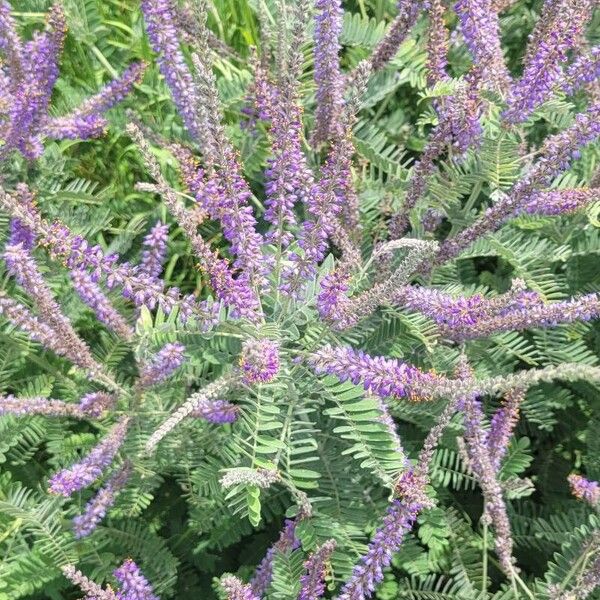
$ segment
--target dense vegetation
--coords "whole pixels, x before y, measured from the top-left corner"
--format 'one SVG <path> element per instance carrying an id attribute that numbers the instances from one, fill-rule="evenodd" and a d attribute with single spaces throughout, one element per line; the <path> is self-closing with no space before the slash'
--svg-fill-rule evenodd
<path id="1" fill-rule="evenodd" d="M 600 570 L 600 364 L 600 144 L 600 13 L 592 0 L 349 1 L 307 0 L 0 0 L 0 244 L 0 600 L 226 598 L 232 600 L 554 599 L 599 598 Z"/>

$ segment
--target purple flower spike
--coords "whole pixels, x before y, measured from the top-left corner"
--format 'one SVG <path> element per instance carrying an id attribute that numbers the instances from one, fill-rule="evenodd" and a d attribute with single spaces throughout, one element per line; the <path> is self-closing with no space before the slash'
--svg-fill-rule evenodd
<path id="1" fill-rule="evenodd" d="M 572 474 L 568 476 L 568 481 L 570 485 L 572 494 L 577 498 L 586 502 L 595 508 L 600 502 L 600 485 L 595 481 L 589 480 L 577 474 Z"/>
<path id="2" fill-rule="evenodd" d="M 168 343 L 141 368 L 139 383 L 143 387 L 149 387 L 164 381 L 172 375 L 183 363 L 185 358 L 184 355 L 185 348 L 182 344 L 176 343 Z"/>
<path id="3" fill-rule="evenodd" d="M 385 568 L 391 564 L 393 554 L 399 550 L 407 534 L 413 527 L 419 512 L 422 507 L 419 503 L 400 500 L 394 500 L 389 508 L 382 525 L 375 534 L 366 553 L 355 568 L 350 579 L 342 588 L 338 600 L 364 600 L 372 595 L 377 584 L 383 580 Z"/>
<path id="4" fill-rule="evenodd" d="M 499 468 L 502 458 L 506 454 L 511 436 L 519 418 L 519 409 L 525 395 L 524 390 L 516 389 L 508 392 L 505 396 L 503 405 L 493 416 L 487 442 L 492 465 L 497 472 Z"/>
<path id="5" fill-rule="evenodd" d="M 562 90 L 569 95 L 573 94 L 582 87 L 595 81 L 600 77 L 600 46 L 594 46 L 589 52 L 578 57 L 568 68 L 566 74 L 566 83 L 562 86 Z"/>
<path id="6" fill-rule="evenodd" d="M 573 48 L 582 32 L 585 25 L 590 16 L 593 2 L 589 0 L 546 0 L 538 26 L 532 36 L 528 49 L 522 77 L 511 88 L 508 100 L 508 107 L 503 116 L 510 123 L 519 123 L 527 119 L 536 108 L 551 97 L 564 76 L 562 66 L 566 60 L 568 51 Z"/>
<path id="7" fill-rule="evenodd" d="M 38 397 L 26 398 L 18 398 L 11 395 L 0 396 L 0 415 L 5 415 L 10 414 L 18 416 L 34 415 L 55 416 L 82 418 L 87 417 L 86 413 L 82 411 L 78 405 L 69 403 L 59 400 Z"/>
<path id="8" fill-rule="evenodd" d="M 190 414 L 190 417 L 200 418 L 212 423 L 219 424 L 236 422 L 240 407 L 224 400 L 215 400 L 205 399 L 198 404 Z"/>
<path id="9" fill-rule="evenodd" d="M 59 472 L 50 479 L 49 492 L 68 497 L 76 491 L 83 489 L 99 478 L 107 467 L 111 464 L 125 438 L 130 418 L 125 417 L 120 420 L 91 452 L 85 458 L 68 469 Z"/>
<path id="10" fill-rule="evenodd" d="M 94 282 L 92 276 L 83 270 L 78 269 L 71 271 L 71 277 L 73 284 L 75 290 L 83 302 L 85 302 L 95 313 L 99 320 L 103 323 L 111 330 L 129 342 L 133 338 L 134 332 L 123 317 L 113 306 L 98 284 Z"/>
<path id="11" fill-rule="evenodd" d="M 108 123 L 103 114 L 113 106 L 124 99 L 132 91 L 133 85 L 141 81 L 146 65 L 142 63 L 134 63 L 124 71 L 121 77 L 107 84 L 99 93 L 85 101 L 81 106 L 72 113 L 68 115 L 51 119 L 47 123 L 43 129 L 43 133 L 52 139 L 87 139 L 103 135 Z"/>
<path id="12" fill-rule="evenodd" d="M 93 392 L 87 394 L 82 397 L 79 403 L 79 409 L 85 414 L 90 417 L 97 418 L 101 416 L 105 411 L 113 407 L 116 402 L 116 396 L 108 394 L 104 392 Z"/>
<path id="13" fill-rule="evenodd" d="M 250 385 L 254 383 L 265 383 L 270 381 L 277 375 L 279 368 L 279 347 L 277 343 L 273 341 L 265 339 L 258 340 L 250 339 L 244 342 L 240 359 L 240 367 L 243 374 L 243 378 L 244 382 Z"/>
<path id="14" fill-rule="evenodd" d="M 256 596 L 260 597 L 265 593 L 270 584 L 273 573 L 273 560 L 277 552 L 288 552 L 298 547 L 300 543 L 296 536 L 296 532 L 297 520 L 286 519 L 278 541 L 271 546 L 258 566 L 254 575 L 250 583 L 251 589 Z"/>
<path id="15" fill-rule="evenodd" d="M 112 573 L 119 583 L 121 588 L 116 595 L 118 600 L 160 600 L 154 593 L 152 587 L 133 560 L 128 559 L 118 568 Z"/>
<path id="16" fill-rule="evenodd" d="M 312 554 L 304 564 L 306 572 L 300 579 L 301 588 L 297 600 L 319 600 L 322 596 L 325 590 L 325 579 L 328 566 L 327 564 L 336 547 L 336 541 L 332 539 L 327 541 Z"/>
<path id="17" fill-rule="evenodd" d="M 158 221 L 145 238 L 143 242 L 144 250 L 142 255 L 142 259 L 140 267 L 142 271 L 152 277 L 157 277 L 161 274 L 166 255 L 167 248 L 168 234 L 169 226 Z"/>
<path id="18" fill-rule="evenodd" d="M 415 367 L 397 360 L 380 357 L 372 357 L 362 351 L 349 348 L 335 348 L 331 346 L 324 346 L 309 358 L 309 363 L 317 373 L 325 373 L 336 376 L 341 381 L 349 380 L 356 385 L 360 384 L 368 391 L 383 396 L 408 397 L 412 400 L 421 399 L 428 396 L 428 392 L 443 378 L 431 373 L 426 373 Z"/>
<path id="19" fill-rule="evenodd" d="M 315 129 L 313 143 L 316 145 L 338 137 L 344 132 L 341 119 L 344 102 L 343 94 L 344 88 L 344 82 L 339 63 L 339 53 L 341 48 L 339 37 L 342 29 L 343 11 L 340 0 L 316 0 L 315 8 L 319 11 L 315 18 L 314 76 L 317 88 L 316 94 L 317 102 L 315 121 Z"/>
<path id="20" fill-rule="evenodd" d="M 227 594 L 227 600 L 260 600 L 259 596 L 255 595 L 249 585 L 245 584 L 235 576 L 226 576 L 222 578 L 221 583 Z"/>
<path id="21" fill-rule="evenodd" d="M 596 201 L 600 200 L 600 189 L 595 189 L 580 188 L 576 189 L 567 189 L 553 190 L 533 193 L 523 208 L 522 212 L 539 215 L 552 216 L 572 213 L 583 208 Z"/>
<path id="22" fill-rule="evenodd" d="M 498 17 L 491 7 L 491 0 L 459 0 L 455 6 L 461 25 L 461 29 L 467 45 L 475 63 L 485 79 L 484 84 L 492 89 L 503 90 L 511 79 L 504 61 L 500 40 L 500 33 Z"/>
<path id="23" fill-rule="evenodd" d="M 73 520 L 73 526 L 76 538 L 82 538 L 90 535 L 105 516 L 109 508 L 114 504 L 116 497 L 119 492 L 126 484 L 131 475 L 132 469 L 132 465 L 128 460 L 107 482 L 87 504 L 84 510 L 83 514 L 76 516 Z"/>

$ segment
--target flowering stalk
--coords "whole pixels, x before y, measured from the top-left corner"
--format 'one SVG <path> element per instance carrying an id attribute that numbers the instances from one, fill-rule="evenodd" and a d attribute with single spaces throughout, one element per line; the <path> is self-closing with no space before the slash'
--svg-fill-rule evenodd
<path id="1" fill-rule="evenodd" d="M 585 207 L 592 203 L 600 200 L 600 190 L 596 188 L 592 189 L 582 188 L 576 188 L 574 189 L 565 189 L 545 191 L 537 191 L 532 194 L 520 211 L 529 214 L 548 216 L 562 215 L 572 213 Z"/>
<path id="2" fill-rule="evenodd" d="M 315 6 L 318 12 L 315 17 L 314 50 L 314 76 L 317 89 L 316 93 L 317 105 L 315 116 L 315 128 L 313 136 L 313 144 L 317 145 L 342 136 L 344 130 L 341 120 L 344 103 L 343 93 L 344 89 L 344 83 L 339 61 L 339 53 L 341 49 L 339 38 L 342 29 L 343 13 L 340 0 L 316 0 Z"/>
<path id="3" fill-rule="evenodd" d="M 484 85 L 494 90 L 503 91 L 511 80 L 504 59 L 500 43 L 500 33 L 497 13 L 492 10 L 491 0 L 459 0 L 455 6 L 460 22 L 465 41 L 474 61 L 482 75 Z"/>
<path id="4" fill-rule="evenodd" d="M 590 106 L 585 113 L 578 114 L 573 124 L 567 129 L 546 139 L 542 147 L 537 161 L 524 178 L 517 182 L 507 195 L 485 210 L 483 214 L 471 225 L 443 243 L 435 264 L 439 264 L 455 257 L 475 240 L 490 232 L 495 231 L 525 203 L 535 189 L 548 185 L 556 175 L 567 169 L 580 148 L 596 139 L 600 134 L 600 102 Z"/>
<path id="5" fill-rule="evenodd" d="M 127 128 L 128 132 L 135 140 L 141 151 L 149 171 L 157 183 L 155 186 L 144 184 L 138 184 L 138 189 L 160 193 L 167 207 L 186 234 L 196 254 L 208 272 L 213 288 L 218 298 L 233 309 L 234 316 L 247 317 L 251 319 L 257 319 L 258 299 L 251 288 L 247 273 L 243 273 L 235 280 L 225 261 L 217 257 L 196 231 L 198 225 L 190 216 L 183 203 L 169 186 L 160 171 L 160 167 L 150 152 L 149 147 L 140 130 L 135 125 L 131 124 Z"/>
<path id="6" fill-rule="evenodd" d="M 189 416 L 191 417 L 203 419 L 211 423 L 220 424 L 236 422 L 239 412 L 239 406 L 224 400 L 209 400 L 207 399 L 196 404 L 196 406 L 191 412 Z"/>
<path id="7" fill-rule="evenodd" d="M 211 400 L 220 395 L 231 386 L 234 380 L 231 375 L 223 375 L 223 376 L 207 385 L 201 390 L 193 394 L 166 420 L 154 432 L 147 441 L 145 448 L 147 453 L 152 453 L 160 441 L 177 426 L 180 422 L 206 403 L 206 401 Z"/>
<path id="8" fill-rule="evenodd" d="M 122 417 L 102 440 L 85 458 L 68 469 L 59 472 L 50 479 L 49 486 L 49 492 L 67 497 L 91 484 L 101 476 L 104 471 L 112 462 L 124 441 L 130 420 L 128 417 Z"/>
<path id="9" fill-rule="evenodd" d="M 587 52 L 578 56 L 572 64 L 566 69 L 565 80 L 561 89 L 567 94 L 571 95 L 578 91 L 581 87 L 591 83 L 600 78 L 600 46 L 594 46 Z"/>
<path id="10" fill-rule="evenodd" d="M 143 388 L 147 388 L 162 382 L 169 378 L 183 363 L 185 359 L 184 355 L 185 347 L 179 343 L 168 343 L 162 349 L 140 368 L 139 385 Z"/>
<path id="11" fill-rule="evenodd" d="M 362 351 L 349 348 L 334 348 L 330 346 L 324 346 L 309 357 L 309 363 L 317 373 L 325 373 L 336 376 L 341 381 L 349 380 L 356 385 L 360 383 L 368 391 L 383 396 L 406 397 L 414 401 L 421 399 L 428 394 L 426 390 L 433 388 L 438 376 L 430 373 L 426 373 L 415 367 L 395 359 L 390 359 L 382 357 L 371 357 Z"/>
<path id="12" fill-rule="evenodd" d="M 278 541 L 271 546 L 257 568 L 253 577 L 250 582 L 250 587 L 252 591 L 257 597 L 261 597 L 266 591 L 270 585 L 273 573 L 273 560 L 277 552 L 285 553 L 298 547 L 300 543 L 295 534 L 298 519 L 303 517 L 299 515 L 296 519 L 286 519 Z"/>
<path id="13" fill-rule="evenodd" d="M 146 63 L 133 63 L 123 73 L 121 77 L 107 84 L 100 92 L 88 99 L 78 108 L 69 115 L 49 119 L 43 128 L 43 134 L 53 139 L 85 139 L 102 135 L 108 123 L 103 113 L 124 99 L 131 91 L 135 83 L 141 82 L 146 67 Z"/>
<path id="14" fill-rule="evenodd" d="M 600 485 L 595 481 L 589 480 L 577 474 L 572 474 L 567 478 L 570 485 L 572 494 L 577 498 L 584 501 L 593 507 L 597 507 L 600 503 Z"/>
<path id="15" fill-rule="evenodd" d="M 158 221 L 144 238 L 143 243 L 144 249 L 140 266 L 141 271 L 152 277 L 158 278 L 161 274 L 166 256 L 169 226 Z"/>
<path id="16" fill-rule="evenodd" d="M 54 416 L 71 417 L 83 419 L 89 416 L 76 404 L 68 403 L 60 400 L 50 399 L 41 397 L 19 398 L 10 395 L 5 396 L 0 396 L 0 415 L 6 415 L 10 414 L 18 416 L 35 415 Z"/>
<path id="17" fill-rule="evenodd" d="M 588 321 L 600 315 L 600 296 L 596 294 L 589 294 L 566 301 L 549 304 L 535 303 L 524 308 L 518 308 L 493 316 L 484 317 L 471 323 L 457 323 L 442 326 L 444 335 L 450 339 L 457 340 L 464 340 L 485 337 L 504 331 L 515 331 L 539 327 L 555 326 L 561 323 L 568 323 L 578 321 Z"/>
<path id="18" fill-rule="evenodd" d="M 107 410 L 114 407 L 116 400 L 116 396 L 102 392 L 93 392 L 85 395 L 80 399 L 79 406 L 80 410 L 89 417 L 96 418 L 100 417 Z"/>
<path id="19" fill-rule="evenodd" d="M 75 290 L 83 302 L 84 302 L 93 310 L 100 321 L 104 323 L 107 327 L 126 340 L 131 341 L 134 335 L 134 331 L 131 327 L 112 305 L 110 301 L 102 291 L 100 287 L 86 271 L 82 269 L 78 269 L 70 272 L 72 282 Z"/>
<path id="20" fill-rule="evenodd" d="M 31 254 L 20 245 L 6 247 L 3 256 L 9 272 L 32 298 L 39 310 L 41 321 L 46 323 L 55 333 L 61 344 L 67 351 L 63 354 L 75 364 L 87 371 L 94 377 L 102 373 L 102 367 L 95 361 L 88 346 L 77 334 L 68 318 L 64 316 L 50 289 L 44 280 Z"/>
<path id="21" fill-rule="evenodd" d="M 42 218 L 33 206 L 21 203 L 19 195 L 6 193 L 0 188 L 0 203 L 13 217 L 17 218 L 27 227 L 38 236 L 40 245 L 48 247 L 51 258 L 64 260 L 69 269 L 86 268 L 95 280 L 105 275 L 108 288 L 120 287 L 124 296 L 130 299 L 138 306 L 146 306 L 150 309 L 160 306 L 167 314 L 177 307 L 181 319 L 185 320 L 193 314 L 204 322 L 204 326 L 210 328 L 215 318 L 215 309 L 204 302 L 197 302 L 193 295 L 181 296 L 177 288 L 170 288 L 167 292 L 163 292 L 163 283 L 141 272 L 127 262 L 117 263 L 117 255 L 105 255 L 100 246 L 90 246 L 85 239 L 72 233 L 66 226 L 59 222 L 49 223 Z"/>
<path id="22" fill-rule="evenodd" d="M 130 477 L 132 472 L 132 464 L 128 460 L 106 483 L 87 504 L 82 514 L 77 516 L 73 520 L 73 526 L 76 538 L 82 538 L 88 536 L 94 531 L 98 524 L 105 516 L 108 510 L 114 503 L 117 495 L 126 484 Z"/>
<path id="23" fill-rule="evenodd" d="M 227 593 L 227 600 L 260 600 L 259 596 L 253 593 L 250 585 L 244 584 L 237 577 L 231 576 L 226 576 L 221 579 L 221 585 Z"/>
<path id="24" fill-rule="evenodd" d="M 276 341 L 265 339 L 257 340 L 253 339 L 249 339 L 244 342 L 239 362 L 242 374 L 242 380 L 249 385 L 256 383 L 265 383 L 271 381 L 277 375 L 279 368 L 279 347 Z"/>
<path id="25" fill-rule="evenodd" d="M 120 600 L 114 592 L 109 588 L 105 590 L 100 586 L 82 574 L 81 571 L 77 570 L 74 565 L 64 565 L 61 569 L 65 577 L 71 581 L 75 585 L 79 587 L 86 595 L 86 599 L 95 600 Z"/>
<path id="26" fill-rule="evenodd" d="M 227 470 L 220 480 L 221 486 L 225 489 L 238 485 L 253 485 L 263 489 L 268 489 L 272 484 L 281 480 L 281 477 L 277 470 L 269 469 L 232 468 Z"/>
<path id="27" fill-rule="evenodd" d="M 316 549 L 304 564 L 305 574 L 301 576 L 300 580 L 301 588 L 297 600 L 319 600 L 322 596 L 325 590 L 325 580 L 327 569 L 327 564 L 337 545 L 335 539 L 330 539 Z"/>
<path id="28" fill-rule="evenodd" d="M 487 443 L 489 455 L 492 466 L 496 472 L 499 470 L 501 461 L 507 451 L 511 435 L 519 419 L 519 408 L 525 396 L 524 390 L 518 389 L 508 391 L 504 398 L 502 406 L 493 416 L 489 433 L 487 437 Z"/>
<path id="29" fill-rule="evenodd" d="M 173 0 L 142 0 L 141 6 L 149 39 L 153 49 L 157 54 L 157 60 L 160 70 L 166 81 L 178 110 L 190 135 L 197 143 L 202 144 L 205 127 L 205 119 L 201 103 L 201 99 L 190 69 L 187 64 L 179 43 L 175 15 L 176 8 Z"/>
<path id="30" fill-rule="evenodd" d="M 397 15 L 390 25 L 386 34 L 373 51 L 369 59 L 373 72 L 382 68 L 393 59 L 403 41 L 406 39 L 412 28 L 415 24 L 422 9 L 422 2 L 410 0 L 398 0 L 396 6 L 398 11 Z"/>
<path id="31" fill-rule="evenodd" d="M 575 44 L 591 14 L 593 3 L 589 0 L 547 0 L 540 19 L 543 23 L 533 36 L 527 55 L 522 77 L 511 87 L 508 102 L 508 107 L 504 114 L 504 118 L 511 123 L 519 123 L 527 119 L 534 110 L 551 96 L 563 77 L 562 65 L 567 57 L 567 53 Z"/>
<path id="32" fill-rule="evenodd" d="M 113 573 L 121 588 L 117 595 L 118 600 L 160 600 L 154 593 L 152 587 L 139 568 L 131 559 L 128 559 L 118 568 Z"/>
<path id="33" fill-rule="evenodd" d="M 428 13 L 429 19 L 427 46 L 427 83 L 430 87 L 442 81 L 447 81 L 449 77 L 446 71 L 448 62 L 447 57 L 449 41 L 449 34 L 444 22 L 444 17 L 446 8 L 442 0 L 431 0 Z"/>
<path id="34" fill-rule="evenodd" d="M 511 532 L 505 504 L 502 495 L 502 489 L 496 475 L 496 470 L 492 461 L 488 445 L 488 437 L 483 427 L 483 412 L 479 401 L 473 396 L 468 396 L 460 403 L 464 413 L 465 435 L 470 466 L 476 476 L 483 493 L 485 501 L 485 513 L 484 518 L 490 518 L 495 531 L 495 545 L 501 568 L 507 575 L 511 576 L 514 570 L 512 552 L 513 544 Z"/>

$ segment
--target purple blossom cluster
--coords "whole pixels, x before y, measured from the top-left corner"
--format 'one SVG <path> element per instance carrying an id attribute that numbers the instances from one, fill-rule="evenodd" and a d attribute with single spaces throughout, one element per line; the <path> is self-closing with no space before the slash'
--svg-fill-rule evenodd
<path id="1" fill-rule="evenodd" d="M 118 600 L 160 600 L 154 593 L 152 587 L 133 560 L 128 559 L 118 568 L 114 571 L 113 575 L 119 584 L 121 589 L 116 594 Z"/>
<path id="2" fill-rule="evenodd" d="M 90 535 L 105 516 L 107 512 L 114 503 L 117 495 L 122 488 L 127 484 L 132 472 L 132 465 L 128 460 L 121 468 L 112 475 L 106 483 L 86 505 L 83 514 L 76 516 L 73 520 L 73 527 L 76 538 L 82 538 Z"/>
<path id="3" fill-rule="evenodd" d="M 334 375 L 342 381 L 350 381 L 356 385 L 360 384 L 368 391 L 381 396 L 406 397 L 412 400 L 419 400 L 429 395 L 430 391 L 440 379 L 433 373 L 426 373 L 413 366 L 395 359 L 390 359 L 382 357 L 372 357 L 362 351 L 349 348 L 336 348 L 329 346 L 324 346 L 309 357 L 308 362 L 317 373 L 323 373 Z"/>
<path id="4" fill-rule="evenodd" d="M 141 79 L 146 65 L 141 63 L 132 64 L 120 78 L 110 83 L 96 95 L 88 99 L 77 109 L 69 115 L 51 118 L 48 114 L 52 92 L 59 75 L 58 64 L 67 29 L 64 11 L 59 3 L 53 4 L 47 16 L 45 32 L 35 32 L 31 40 L 24 42 L 19 38 L 16 23 L 11 14 L 11 4 L 3 0 L 0 7 L 0 53 L 4 55 L 1 72 L 0 103 L 6 116 L 0 124 L 0 137 L 3 143 L 0 153 L 0 160 L 5 159 L 11 151 L 17 151 L 31 161 L 43 153 L 42 140 L 44 136 L 54 138 L 84 139 L 102 135 L 107 125 L 104 113 L 123 99 Z"/>
<path id="5" fill-rule="evenodd" d="M 328 567 L 327 564 L 336 547 L 336 541 L 332 539 L 327 541 L 314 551 L 304 564 L 305 574 L 300 577 L 300 591 L 298 595 L 298 600 L 318 600 L 322 597 L 325 590 L 325 579 Z"/>
<path id="6" fill-rule="evenodd" d="M 572 474 L 567 478 L 570 485 L 572 494 L 577 498 L 584 501 L 594 507 L 598 506 L 600 502 L 600 484 L 595 481 L 589 480 L 582 476 L 576 474 Z"/>
<path id="7" fill-rule="evenodd" d="M 169 378 L 183 363 L 185 359 L 184 353 L 186 349 L 181 343 L 169 343 L 164 346 L 141 367 L 139 381 L 140 386 L 146 388 L 162 382 Z"/>
<path id="8" fill-rule="evenodd" d="M 215 424 L 233 423 L 237 420 L 240 407 L 225 400 L 217 400 L 205 399 L 196 404 L 189 417 L 199 418 Z"/>
<path id="9" fill-rule="evenodd" d="M 279 346 L 277 342 L 266 339 L 249 339 L 244 342 L 239 362 L 243 380 L 247 384 L 270 382 L 276 376 L 279 370 L 280 361 L 279 354 Z"/>
<path id="10" fill-rule="evenodd" d="M 508 107 L 504 114 L 505 119 L 512 123 L 523 122 L 540 105 L 550 98 L 564 77 L 562 66 L 566 61 L 568 51 L 574 47 L 586 22 L 591 16 L 593 2 L 589 0 L 546 0 L 538 28 L 532 36 L 528 50 L 522 77 L 511 86 L 508 101 Z"/>
<path id="11" fill-rule="evenodd" d="M 169 228 L 167 224 L 163 224 L 159 220 L 152 228 L 143 241 L 143 252 L 140 267 L 143 272 L 152 277 L 158 278 L 161 274 L 166 255 L 167 250 L 168 232 Z"/>
<path id="12" fill-rule="evenodd" d="M 92 451 L 83 459 L 69 468 L 58 472 L 49 481 L 49 492 L 67 497 L 88 486 L 98 479 L 110 465 L 124 441 L 130 421 L 129 417 L 123 417 L 118 422 Z"/>

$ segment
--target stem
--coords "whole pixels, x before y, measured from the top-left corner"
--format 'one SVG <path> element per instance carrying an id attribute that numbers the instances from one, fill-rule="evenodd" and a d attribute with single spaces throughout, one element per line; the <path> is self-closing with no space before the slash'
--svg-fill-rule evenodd
<path id="1" fill-rule="evenodd" d="M 486 519 L 484 517 L 483 522 L 483 549 L 482 564 L 483 575 L 482 582 L 482 592 L 484 595 L 487 594 L 487 584 L 488 562 L 488 524 Z"/>

